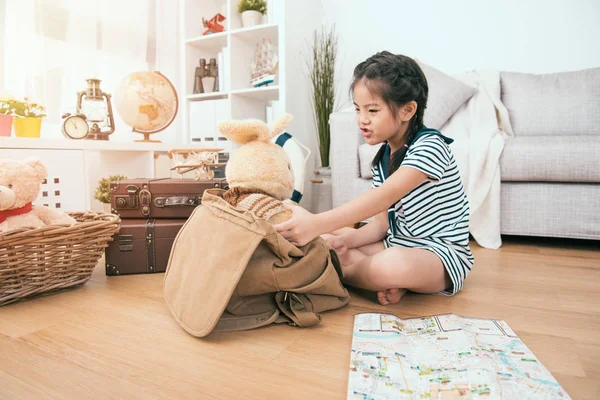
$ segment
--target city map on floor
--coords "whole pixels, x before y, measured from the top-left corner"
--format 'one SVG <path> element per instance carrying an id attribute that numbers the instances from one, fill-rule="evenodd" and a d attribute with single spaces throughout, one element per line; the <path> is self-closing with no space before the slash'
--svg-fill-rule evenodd
<path id="1" fill-rule="evenodd" d="M 479 399 L 571 399 L 550 373 L 503 320 L 469 318 L 449 314 L 410 319 L 401 319 L 391 314 L 366 313 L 355 315 L 348 388 L 348 399 Z"/>

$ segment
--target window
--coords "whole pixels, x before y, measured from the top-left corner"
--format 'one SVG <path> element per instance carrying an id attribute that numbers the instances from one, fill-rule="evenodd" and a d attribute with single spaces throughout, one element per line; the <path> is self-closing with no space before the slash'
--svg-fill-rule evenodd
<path id="1" fill-rule="evenodd" d="M 0 2 L 0 44 L 3 49 L 0 53 L 0 92 L 17 97 L 27 97 L 45 106 L 47 115 L 42 125 L 42 136 L 48 138 L 62 138 L 61 128 L 62 114 L 75 112 L 78 92 L 85 90 L 87 78 L 99 78 L 101 90 L 113 95 L 121 79 L 132 72 L 154 69 L 161 49 L 177 47 L 175 42 L 168 43 L 157 37 L 157 10 L 165 7 L 162 0 L 8 0 Z M 130 141 L 130 128 L 121 121 L 113 105 L 113 109 L 117 131 L 111 138 L 121 135 L 119 140 Z M 176 32 L 176 17 L 171 21 L 160 21 L 173 24 Z M 168 2 L 172 7 L 177 8 L 177 2 Z"/>

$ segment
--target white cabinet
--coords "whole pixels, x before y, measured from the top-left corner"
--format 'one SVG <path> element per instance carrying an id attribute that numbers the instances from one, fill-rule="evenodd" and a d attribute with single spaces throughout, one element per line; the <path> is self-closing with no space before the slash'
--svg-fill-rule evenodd
<path id="1" fill-rule="evenodd" d="M 263 19 L 263 24 L 247 28 L 243 28 L 236 0 L 180 0 L 180 104 L 183 121 L 183 137 L 188 143 L 192 142 L 200 147 L 222 147 L 231 150 L 231 144 L 219 135 L 216 129 L 216 124 L 223 119 L 243 119 L 250 118 L 267 119 L 266 106 L 272 106 L 275 117 L 285 112 L 285 46 L 283 22 L 285 18 L 285 10 L 286 2 L 282 0 L 268 0 L 267 12 Z M 264 87 L 254 88 L 250 85 L 251 73 L 251 65 L 257 44 L 264 39 L 270 40 L 277 55 L 279 63 L 274 82 Z M 219 60 L 222 53 L 222 62 L 218 66 L 224 82 L 217 92 L 209 92 L 194 94 L 194 81 L 195 71 L 200 59 L 205 59 L 208 65 L 211 58 Z M 208 20 L 218 13 L 225 15 L 224 32 L 202 35 L 206 29 L 203 25 L 202 18 Z"/>
<path id="2" fill-rule="evenodd" d="M 48 172 L 46 182 L 41 185 L 40 192 L 37 199 L 34 202 L 35 205 L 42 205 L 66 211 L 80 211 L 88 209 L 86 194 L 82 189 L 82 185 L 85 181 L 85 170 L 84 155 L 82 150 L 73 150 L 23 149 L 10 149 L 2 148 L 0 151 L 2 159 L 8 159 L 23 160 L 28 157 L 34 157 L 40 159 L 46 167 Z"/>
<path id="3" fill-rule="evenodd" d="M 96 188 L 100 179 L 117 174 L 132 178 L 176 177 L 180 176 L 170 171 L 171 164 L 166 153 L 173 148 L 188 148 L 194 146 L 177 145 L 157 143 L 122 143 L 106 141 L 84 140 L 61 140 L 0 137 L 0 158 L 23 160 L 28 157 L 40 158 L 48 170 L 48 177 L 35 204 L 58 208 L 65 211 L 102 211 L 102 204 L 93 197 Z"/>

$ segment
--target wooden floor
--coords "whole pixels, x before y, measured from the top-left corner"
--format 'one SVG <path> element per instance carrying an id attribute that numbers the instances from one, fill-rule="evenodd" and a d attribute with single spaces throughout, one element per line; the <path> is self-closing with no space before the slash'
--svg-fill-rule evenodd
<path id="1" fill-rule="evenodd" d="M 574 399 L 600 399 L 600 248 L 597 243 L 569 242 L 508 238 L 500 251 L 486 250 L 473 244 L 476 263 L 463 291 L 454 297 L 408 294 L 396 305 L 384 307 L 376 304 L 373 296 L 353 291 L 351 304 L 340 310 L 324 314 L 322 323 L 313 329 L 273 326 L 252 331 L 211 335 L 204 339 L 194 338 L 181 329 L 168 312 L 161 293 L 163 274 L 111 277 L 104 276 L 103 264 L 96 268 L 91 280 L 81 288 L 6 306 L 0 308 L 0 399 L 99 398 L 232 399 L 236 398 L 321 399 L 343 399 L 346 395 L 353 320 L 355 313 L 374 311 L 390 312 L 402 317 L 449 313 L 478 317 L 504 319 L 538 357 Z"/>

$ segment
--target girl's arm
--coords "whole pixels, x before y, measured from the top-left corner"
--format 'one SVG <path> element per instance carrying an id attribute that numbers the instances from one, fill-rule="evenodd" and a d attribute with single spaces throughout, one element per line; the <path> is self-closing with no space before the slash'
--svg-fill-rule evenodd
<path id="1" fill-rule="evenodd" d="M 327 233 L 366 219 L 387 210 L 390 206 L 403 197 L 420 184 L 427 179 L 427 175 L 416 168 L 408 167 L 401 167 L 395 172 L 380 186 L 364 193 L 345 204 L 323 213 L 314 215 L 307 212 L 301 214 L 296 212 L 290 220 L 275 226 L 276 230 L 285 238 L 298 245 L 304 245 L 320 234 Z"/>
<path id="2" fill-rule="evenodd" d="M 357 248 L 369 244 L 380 241 L 386 236 L 387 231 L 389 228 L 389 224 L 386 210 L 376 215 L 374 220 L 359 229 L 350 232 L 343 235 L 344 236 L 344 240 L 348 248 Z"/>

